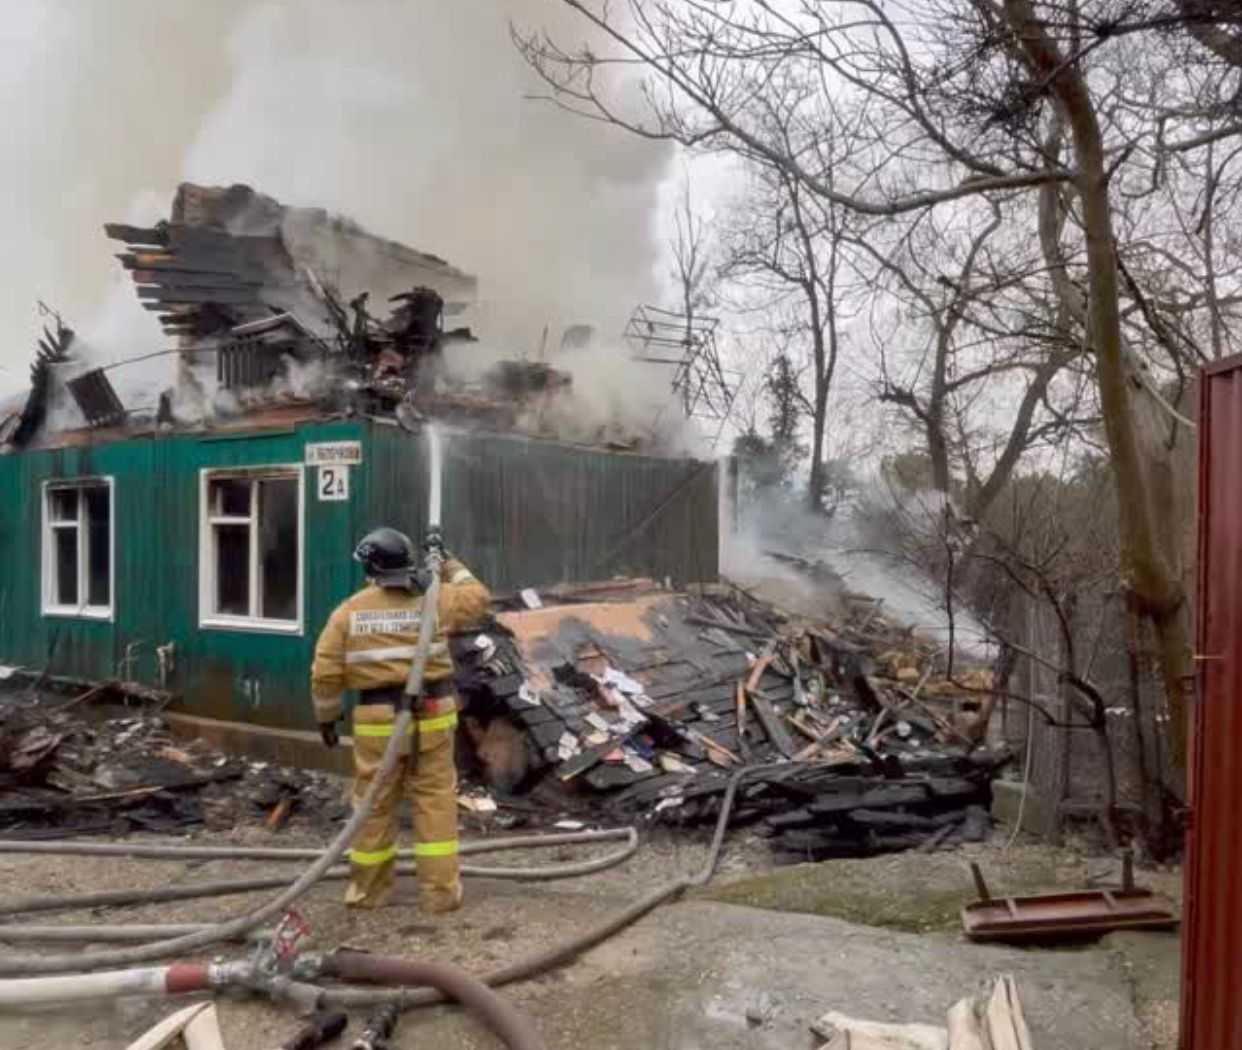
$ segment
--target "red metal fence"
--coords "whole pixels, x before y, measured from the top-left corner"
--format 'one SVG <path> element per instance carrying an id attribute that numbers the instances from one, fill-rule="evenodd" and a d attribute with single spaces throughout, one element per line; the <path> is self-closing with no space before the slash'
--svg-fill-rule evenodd
<path id="1" fill-rule="evenodd" d="M 1209 366 L 1203 374 L 1200 393 L 1199 440 L 1199 574 L 1197 631 L 1198 693 L 1192 724 L 1189 789 L 1191 817 L 1184 885 L 1182 1016 L 1181 1050 L 1225 1050 L 1242 1047 L 1242 356 Z"/>

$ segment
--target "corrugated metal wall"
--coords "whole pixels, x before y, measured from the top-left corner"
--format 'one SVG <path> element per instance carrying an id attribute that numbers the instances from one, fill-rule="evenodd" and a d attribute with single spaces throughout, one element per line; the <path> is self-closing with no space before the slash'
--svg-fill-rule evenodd
<path id="1" fill-rule="evenodd" d="M 717 464 L 600 451 L 513 436 L 447 432 L 444 436 L 445 461 L 444 522 L 450 544 L 497 593 L 570 581 L 599 580 L 622 574 L 670 578 L 676 583 L 711 581 L 719 577 Z M 427 460 L 426 441 L 377 424 L 369 453 L 372 510 L 377 522 L 389 519 L 416 531 L 425 519 Z"/>
<path id="2" fill-rule="evenodd" d="M 128 647 L 137 643 L 131 677 L 156 683 L 155 645 L 176 645 L 176 671 L 170 685 L 186 698 L 184 709 L 194 714 L 282 727 L 311 725 L 306 680 L 315 637 L 333 607 L 361 583 L 361 572 L 349 556 L 358 535 L 379 524 L 394 524 L 418 535 L 425 521 L 428 463 L 425 440 L 378 423 L 308 423 L 274 433 L 154 436 L 87 448 L 39 451 L 0 457 L 0 663 L 53 668 L 58 673 L 93 678 L 117 676 Z M 718 577 L 716 464 L 615 454 L 512 437 L 458 433 L 446 435 L 445 523 L 449 543 L 496 592 L 631 572 L 688 582 Z M 200 470 L 211 467 L 301 464 L 307 441 L 363 440 L 363 464 L 353 469 L 349 502 L 321 502 L 315 497 L 313 471 L 305 479 L 304 631 L 296 635 L 198 627 Z M 41 484 L 47 480 L 101 475 L 115 478 L 115 621 L 110 623 L 40 614 Z"/>
<path id="3" fill-rule="evenodd" d="M 1220 1050 L 1242 1046 L 1242 831 L 1238 813 L 1242 792 L 1242 357 L 1209 367 L 1201 381 L 1199 489 L 1200 526 L 1197 649 L 1199 655 L 1198 696 L 1192 723 L 1189 797 L 1191 813 L 1184 887 L 1182 1027 L 1182 1050 Z"/>

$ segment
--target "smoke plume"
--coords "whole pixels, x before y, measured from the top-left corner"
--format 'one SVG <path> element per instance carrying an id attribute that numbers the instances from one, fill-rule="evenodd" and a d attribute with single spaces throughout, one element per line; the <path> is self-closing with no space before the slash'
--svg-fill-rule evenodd
<path id="1" fill-rule="evenodd" d="M 583 321 L 617 334 L 632 304 L 658 295 L 656 215 L 667 150 L 572 117 L 527 97 L 539 88 L 510 41 L 509 24 L 548 26 L 574 38 L 581 26 L 542 0 L 366 0 L 178 5 L 174 17 L 141 0 L 87 6 L 80 25 L 49 1 L 29 5 L 30 39 L 3 40 L 9 54 L 37 52 L 0 78 L 0 92 L 34 101 L 29 131 L 48 126 L 47 140 L 15 178 L 28 245 L 39 279 L 14 294 L 48 298 L 74 322 L 92 363 L 129 357 L 168 345 L 154 323 L 132 300 L 132 289 L 118 288 L 125 303 L 106 291 L 120 277 L 99 227 L 107 218 L 147 222 L 166 215 L 177 181 L 249 184 L 289 205 L 320 206 L 355 219 L 370 232 L 437 254 L 479 277 L 481 308 L 473 322 L 485 336 L 519 355 L 537 350 L 541 331 Z M 8 340 L 0 386 L 24 379 L 26 354 L 19 340 Z M 125 369 L 109 373 L 125 402 L 131 394 L 149 402 L 150 369 L 132 391 Z M 19 332 L 32 331 L 29 308 L 15 302 L 4 319 Z"/>

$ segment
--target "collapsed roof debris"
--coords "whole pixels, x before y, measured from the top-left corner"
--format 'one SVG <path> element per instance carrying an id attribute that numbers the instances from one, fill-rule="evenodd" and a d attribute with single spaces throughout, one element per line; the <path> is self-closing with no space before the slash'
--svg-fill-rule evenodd
<path id="1" fill-rule="evenodd" d="M 462 320 L 477 304 L 477 280 L 440 258 L 370 234 L 350 221 L 315 208 L 288 207 L 246 186 L 206 187 L 185 183 L 178 188 L 169 217 L 149 226 L 109 223 L 104 231 L 126 247 L 117 257 L 133 280 L 137 296 L 175 343 L 166 350 L 135 346 L 133 356 L 104 363 L 64 356 L 72 333 L 63 327 L 43 340 L 20 423 L 11 416 L 0 420 L 0 448 L 19 449 L 39 438 L 54 445 L 56 435 L 81 431 L 83 441 L 97 440 L 105 429 L 201 428 L 283 405 L 304 405 L 321 416 L 383 416 L 407 425 L 430 417 L 540 437 L 559 437 L 567 419 L 573 419 L 572 440 L 632 450 L 658 441 L 656 422 L 643 434 L 638 418 L 584 426 L 569 369 L 595 344 L 591 325 L 567 325 L 549 363 L 546 332 L 543 347 L 513 347 L 513 355 L 467 365 L 476 336 Z M 175 365 L 169 383 L 134 365 L 163 355 Z M 48 422 L 48 403 L 65 405 L 70 415 Z M 466 355 L 447 368 L 444 352 L 455 345 Z M 141 373 L 142 397 L 136 397 L 128 380 Z M 53 373 L 49 364 L 67 364 L 64 374 Z"/>
<path id="2" fill-rule="evenodd" d="M 20 411 L 7 415 L 0 411 L 0 450 L 6 445 L 21 449 L 33 439 L 45 421 L 51 395 L 53 367 L 70 360 L 70 349 L 74 340 L 74 333 L 59 316 L 41 305 L 41 309 L 55 317 L 56 331 L 45 326 L 43 335 L 38 341 L 35 358 L 30 367 L 31 388 Z"/>
<path id="3" fill-rule="evenodd" d="M 778 852 L 796 858 L 847 855 L 983 839 L 989 831 L 990 780 L 1009 755 L 982 746 L 983 721 L 971 711 L 990 686 L 990 673 L 978 669 L 951 682 L 933 679 L 935 648 L 916 641 L 865 606 L 839 627 L 787 621 L 774 610 L 735 593 L 694 595 L 669 591 L 637 579 L 541 595 L 538 607 L 500 612 L 490 630 L 455 640 L 454 650 L 470 735 L 487 782 L 502 792 L 559 790 L 624 816 L 639 812 L 667 822 L 698 823 L 713 819 L 732 773 L 746 767 L 765 767 L 747 779 L 733 823 L 762 821 Z"/>

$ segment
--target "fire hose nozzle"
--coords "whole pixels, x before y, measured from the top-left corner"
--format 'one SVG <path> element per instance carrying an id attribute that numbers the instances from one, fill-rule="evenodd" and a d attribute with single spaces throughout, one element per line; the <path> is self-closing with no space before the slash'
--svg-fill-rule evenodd
<path id="1" fill-rule="evenodd" d="M 399 1018 L 399 1008 L 394 1004 L 387 1004 L 376 1010 L 368 1020 L 362 1033 L 351 1046 L 350 1050 L 392 1050 L 391 1045 L 388 1041 L 395 1029 Z"/>

